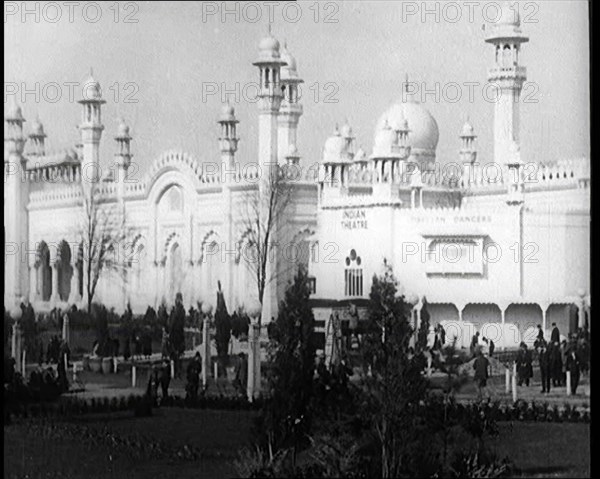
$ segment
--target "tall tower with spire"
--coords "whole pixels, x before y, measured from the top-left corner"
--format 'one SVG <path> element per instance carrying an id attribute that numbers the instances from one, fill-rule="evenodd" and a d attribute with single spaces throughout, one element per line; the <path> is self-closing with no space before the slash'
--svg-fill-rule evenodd
<path id="1" fill-rule="evenodd" d="M 462 164 L 469 163 L 467 164 L 472 164 L 476 161 L 477 155 L 476 149 L 474 144 L 477 137 L 474 132 L 474 129 L 468 118 L 463 126 L 461 132 L 459 136 L 461 144 L 461 147 L 459 151 L 460 160 Z"/>
<path id="2" fill-rule="evenodd" d="M 132 156 L 130 146 L 131 139 L 130 130 L 122 118 L 118 127 L 117 135 L 114 138 L 117 144 L 117 151 L 115 154 L 115 165 L 117 169 L 117 173 L 116 177 L 118 197 L 121 212 L 124 213 L 125 207 L 125 189 L 128 170 L 131 164 L 131 160 Z"/>
<path id="3" fill-rule="evenodd" d="M 283 95 L 281 84 L 281 67 L 287 64 L 280 57 L 280 42 L 272 36 L 270 23 L 267 36 L 259 42 L 259 58 L 252 64 L 259 68 L 259 92 L 258 96 L 259 122 L 258 159 L 261 170 L 261 177 L 259 183 L 259 223 L 264 228 L 273 212 L 271 203 L 269 199 L 273 186 L 272 180 L 278 171 L 278 117 Z M 277 314 L 277 293 L 276 282 L 271 280 L 278 270 L 277 253 L 267 261 L 265 286 L 262 301 L 262 320 L 266 323 Z M 270 244 L 277 244 L 276 224 L 269 233 Z"/>
<path id="4" fill-rule="evenodd" d="M 299 85 L 304 82 L 299 76 L 297 72 L 297 64 L 295 59 L 287 49 L 287 42 L 284 42 L 284 46 L 281 55 L 281 60 L 286 63 L 281 69 L 281 86 L 283 96 L 278 119 L 278 155 L 280 163 L 285 163 L 285 157 L 288 153 L 291 146 L 297 146 L 297 131 L 299 119 L 303 112 L 303 108 L 299 101 Z"/>
<path id="5" fill-rule="evenodd" d="M 45 139 L 47 135 L 45 134 L 43 126 L 38 116 L 32 124 L 32 128 L 29 137 L 30 144 L 31 150 L 28 155 L 35 156 L 43 156 L 45 153 Z"/>
<path id="6" fill-rule="evenodd" d="M 4 304 L 7 309 L 19 304 L 21 297 L 27 294 L 29 282 L 27 272 L 27 261 L 23 261 L 25 250 L 31 249 L 28 243 L 28 213 L 27 206 L 29 191 L 25 173 L 26 167 L 26 159 L 23 155 L 26 138 L 23 134 L 23 126 L 24 120 L 21 109 L 15 102 L 10 106 L 5 118 L 6 131 L 4 140 L 5 144 L 4 171 L 5 190 L 4 213 L 5 256 L 5 275 Z"/>
<path id="7" fill-rule="evenodd" d="M 232 171 L 234 167 L 235 154 L 237 151 L 239 139 L 236 131 L 239 121 L 236 119 L 234 107 L 226 103 L 222 108 L 218 123 L 220 126 L 221 130 L 219 138 L 219 146 L 221 155 L 222 173 Z"/>
<path id="8" fill-rule="evenodd" d="M 488 79 L 490 83 L 497 85 L 497 98 L 495 98 L 494 127 L 494 161 L 505 164 L 509 161 L 513 141 L 519 144 L 519 124 L 520 120 L 519 105 L 522 86 L 526 79 L 526 68 L 519 64 L 521 45 L 529 40 L 521 31 L 518 7 L 505 3 L 502 8 L 500 18 L 495 24 L 491 25 L 491 31 L 484 41 L 494 46 L 495 56 L 495 63 L 488 73 Z"/>
<path id="9" fill-rule="evenodd" d="M 92 185 L 99 180 L 100 173 L 99 156 L 99 147 L 102 134 L 104 127 L 101 121 L 101 105 L 107 103 L 102 98 L 100 84 L 94 79 L 91 70 L 90 75 L 85 82 L 82 99 L 78 101 L 82 106 L 82 118 L 79 127 L 81 137 L 82 149 L 82 156 L 81 167 L 82 183 L 85 191 L 89 194 L 92 190 Z"/>

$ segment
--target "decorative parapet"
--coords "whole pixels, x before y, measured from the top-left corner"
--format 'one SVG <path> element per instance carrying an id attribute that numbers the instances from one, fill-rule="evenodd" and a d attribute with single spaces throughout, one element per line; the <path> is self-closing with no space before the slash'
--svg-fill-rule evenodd
<path id="1" fill-rule="evenodd" d="M 36 182 L 59 183 L 77 183 L 81 182 L 81 165 L 76 150 L 65 150 L 63 151 L 41 156 L 30 156 L 27 161 L 26 174 L 27 181 L 34 183 Z"/>
<path id="2" fill-rule="evenodd" d="M 50 190 L 40 190 L 31 192 L 29 196 L 29 201 L 30 205 L 51 203 L 55 202 L 72 201 L 77 201 L 83 197 L 83 193 L 80 185 L 73 184 L 68 186 Z"/>

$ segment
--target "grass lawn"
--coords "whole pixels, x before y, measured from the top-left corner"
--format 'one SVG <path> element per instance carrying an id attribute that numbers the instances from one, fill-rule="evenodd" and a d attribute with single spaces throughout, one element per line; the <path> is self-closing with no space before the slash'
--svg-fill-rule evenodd
<path id="1" fill-rule="evenodd" d="M 51 426 L 41 420 L 4 426 L 4 478 L 18 477 L 104 478 L 151 479 L 221 478 L 237 476 L 233 463 L 239 450 L 251 442 L 250 431 L 253 413 L 241 411 L 220 411 L 165 408 L 154 410 L 154 417 L 135 418 L 128 412 L 100 415 L 88 415 L 58 422 Z M 500 436 L 489 440 L 489 444 L 500 457 L 509 456 L 521 472 L 521 477 L 590 477 L 590 461 L 589 424 L 518 423 L 500 423 Z M 194 451 L 194 456 L 181 455 L 186 446 Z"/>
<path id="2" fill-rule="evenodd" d="M 49 432 L 48 427 L 17 424 L 4 427 L 4 478 L 16 477 L 106 478 L 148 479 L 153 478 L 208 478 L 235 477 L 236 473 L 233 463 L 240 448 L 250 444 L 250 432 L 252 413 L 244 412 L 198 410 L 166 409 L 155 409 L 153 417 L 135 419 L 130 412 L 107 415 L 89 415 L 58 423 L 58 427 Z M 112 444 L 108 441 L 95 439 L 98 435 L 107 436 L 107 432 L 116 437 L 128 439 L 141 447 L 124 446 L 120 443 Z M 176 455 L 186 446 L 198 452 L 200 457 L 192 459 Z M 148 446 L 157 442 L 162 444 L 160 453 Z M 74 430 L 71 435 L 64 430 Z"/>

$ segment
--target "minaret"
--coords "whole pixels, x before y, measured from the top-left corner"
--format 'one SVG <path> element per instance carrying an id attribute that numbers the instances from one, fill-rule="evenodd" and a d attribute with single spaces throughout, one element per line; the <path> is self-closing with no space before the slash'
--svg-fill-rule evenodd
<path id="1" fill-rule="evenodd" d="M 120 210 L 124 215 L 125 207 L 125 191 L 127 176 L 127 172 L 130 166 L 132 156 L 130 149 L 130 143 L 132 138 L 130 135 L 130 129 L 125 123 L 123 119 L 121 119 L 118 129 L 117 134 L 114 138 L 117 143 L 117 151 L 115 154 L 115 158 L 116 174 L 115 179 L 117 183 L 118 200 L 120 204 Z"/>
<path id="2" fill-rule="evenodd" d="M 228 177 L 225 173 L 233 170 L 234 166 L 235 154 L 237 150 L 239 139 L 237 135 L 236 129 L 239 122 L 236 118 L 233 106 L 227 104 L 223 106 L 218 123 L 221 127 L 221 131 L 219 139 L 219 144 L 221 156 L 222 177 Z"/>
<path id="3" fill-rule="evenodd" d="M 288 166 L 298 165 L 299 164 L 300 156 L 297 148 L 295 144 L 291 144 L 289 147 L 288 151 L 285 156 L 285 164 Z"/>
<path id="4" fill-rule="evenodd" d="M 84 89 L 82 99 L 78 101 L 82 106 L 82 119 L 79 128 L 81 137 L 82 149 L 81 174 L 83 188 L 89 195 L 92 190 L 91 186 L 100 180 L 99 147 L 100 141 L 104 127 L 101 122 L 101 105 L 106 102 L 102 98 L 100 84 L 95 80 L 90 71 L 90 75 L 84 84 Z"/>
<path id="5" fill-rule="evenodd" d="M 30 143 L 31 147 L 31 151 L 29 153 L 30 156 L 43 156 L 45 153 L 45 141 L 46 135 L 44 131 L 43 125 L 38 117 L 32 124 L 32 130 L 29 136 Z"/>
<path id="6" fill-rule="evenodd" d="M 268 35 L 259 42 L 259 58 L 252 64 L 259 68 L 259 93 L 258 98 L 259 122 L 258 160 L 261 170 L 261 177 L 259 184 L 260 225 L 265 225 L 270 211 L 268 211 L 269 197 L 272 185 L 271 179 L 278 173 L 278 115 L 283 95 L 280 78 L 281 68 L 285 63 L 280 57 L 280 44 L 271 34 L 270 23 Z M 271 280 L 278 269 L 277 264 L 277 255 L 273 255 L 272 259 L 267 264 L 266 283 L 262 300 L 262 323 L 269 322 L 277 313 L 277 305 L 276 282 Z M 274 230 L 270 236 L 272 244 L 278 243 Z M 277 230 L 277 224 L 273 229 Z"/>
<path id="7" fill-rule="evenodd" d="M 499 21 L 491 26 L 491 32 L 484 41 L 493 45 L 495 50 L 495 66 L 488 71 L 488 79 L 490 83 L 497 85 L 497 98 L 495 98 L 494 129 L 494 161 L 505 165 L 510 159 L 510 151 L 513 140 L 519 145 L 519 108 L 520 96 L 523 84 L 526 79 L 526 68 L 519 65 L 519 57 L 521 44 L 528 42 L 528 38 L 522 34 L 520 27 L 520 20 L 517 7 L 512 8 L 507 2 L 502 8 L 501 15 Z"/>
<path id="8" fill-rule="evenodd" d="M 323 150 L 322 162 L 323 170 L 323 175 L 321 183 L 321 193 L 322 199 L 331 199 L 346 195 L 348 191 L 348 174 L 351 163 L 346 150 L 349 143 L 347 138 L 343 136 L 336 123 L 334 132 L 326 141 Z M 345 129 L 344 133 L 347 135 L 352 133 Z"/>
<path id="9" fill-rule="evenodd" d="M 5 145 L 4 170 L 5 192 L 4 213 L 5 255 L 5 276 L 4 303 L 7 310 L 19 304 L 20 298 L 28 293 L 29 283 L 27 267 L 28 263 L 22 253 L 34 247 L 28 244 L 28 213 L 27 208 L 29 189 L 25 170 L 27 161 L 23 154 L 26 139 L 23 134 L 23 124 L 25 120 L 22 115 L 21 109 L 15 102 L 9 109 L 5 118 L 6 129 L 4 141 Z"/>
<path id="10" fill-rule="evenodd" d="M 474 144 L 475 139 L 477 138 L 474 133 L 474 129 L 467 118 L 467 120 L 463 126 L 461 132 L 459 136 L 461 144 L 461 148 L 459 151 L 460 160 L 463 165 L 467 163 L 472 164 L 476 161 L 477 153 Z"/>
<path id="11" fill-rule="evenodd" d="M 303 108 L 299 101 L 299 84 L 304 82 L 297 73 L 297 67 L 296 60 L 287 49 L 287 45 L 285 42 L 281 56 L 281 60 L 287 64 L 281 67 L 281 86 L 283 96 L 278 119 L 278 154 L 280 163 L 285 163 L 285 157 L 291 145 L 297 145 L 297 131 L 299 119 L 303 112 Z"/>
<path id="12" fill-rule="evenodd" d="M 218 123 L 221 129 L 219 140 L 219 145 L 221 156 L 222 203 L 223 211 L 223 229 L 222 233 L 226 244 L 225 248 L 233 251 L 235 242 L 234 237 L 233 203 L 231 187 L 233 186 L 236 178 L 231 176 L 238 171 L 235 164 L 235 154 L 237 150 L 239 139 L 237 135 L 237 127 L 238 121 L 235 116 L 235 111 L 232 105 L 226 104 L 222 108 Z M 226 275 L 224 279 L 224 291 L 226 302 L 233 305 L 234 295 L 235 262 L 228 256 L 225 262 L 225 267 Z"/>

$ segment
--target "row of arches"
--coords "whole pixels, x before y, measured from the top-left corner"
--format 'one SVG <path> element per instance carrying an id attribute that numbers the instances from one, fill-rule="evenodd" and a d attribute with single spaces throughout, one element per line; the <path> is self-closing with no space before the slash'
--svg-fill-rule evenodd
<path id="1" fill-rule="evenodd" d="M 83 255 L 81 243 L 77 248 L 77 252 L 73 253 L 71 245 L 63 239 L 57 244 L 41 241 L 38 245 L 35 252 L 35 259 L 31 271 L 31 291 L 34 301 L 61 301 L 66 302 L 75 295 L 81 297 L 83 288 L 82 259 Z"/>

